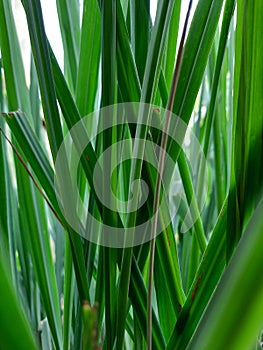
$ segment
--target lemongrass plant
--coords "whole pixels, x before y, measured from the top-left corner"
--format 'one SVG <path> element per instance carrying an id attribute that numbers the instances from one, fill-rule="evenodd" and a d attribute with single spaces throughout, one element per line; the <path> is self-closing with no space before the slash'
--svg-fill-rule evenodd
<path id="1" fill-rule="evenodd" d="M 158 0 L 155 18 L 151 16 L 152 0 L 112 0 L 56 1 L 64 59 L 63 69 L 59 64 L 46 34 L 40 0 L 22 0 L 31 48 L 30 74 L 28 80 L 13 4 L 10 0 L 0 0 L 0 50 L 1 54 L 0 125 L 0 349 L 184 349 L 262 349 L 263 280 L 261 276 L 263 238 L 262 195 L 263 173 L 263 40 L 263 2 L 259 0 L 199 0 L 186 17 L 183 10 L 193 1 Z"/>

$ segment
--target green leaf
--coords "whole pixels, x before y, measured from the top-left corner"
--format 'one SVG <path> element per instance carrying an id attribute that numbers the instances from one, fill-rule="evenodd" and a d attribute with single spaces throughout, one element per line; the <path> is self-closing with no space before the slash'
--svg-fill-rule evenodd
<path id="1" fill-rule="evenodd" d="M 18 183 L 18 192 L 19 198 L 24 204 L 21 210 L 20 220 L 26 220 L 28 222 L 23 226 L 28 228 L 28 233 L 24 232 L 27 236 L 28 242 L 28 246 L 32 259 L 34 268 L 41 293 L 40 293 L 47 316 L 52 335 L 55 343 L 57 347 L 61 347 L 62 343 L 62 327 L 60 315 L 60 309 L 58 292 L 56 283 L 54 266 L 52 261 L 52 257 L 47 225 L 46 221 L 43 221 L 44 214 L 43 199 L 39 193 L 35 194 L 35 188 L 31 188 L 29 177 L 21 176 L 22 166 L 18 164 L 17 169 L 18 175 L 17 179 Z"/>
<path id="2" fill-rule="evenodd" d="M 80 27 L 79 10 L 79 3 L 77 2 L 65 0 L 58 0 L 56 1 L 61 32 L 64 52 L 64 60 L 65 74 L 68 78 L 71 88 L 73 92 L 75 91 L 77 75 L 77 70 L 79 58 Z"/>
<path id="3" fill-rule="evenodd" d="M 184 54 L 182 64 L 173 110 L 173 112 L 181 118 L 188 124 L 194 105 L 202 80 L 204 72 L 218 23 L 223 3 L 223 0 L 200 0 L 195 11 L 186 42 L 184 50 Z"/>
<path id="4" fill-rule="evenodd" d="M 261 56 L 262 45 L 260 34 L 262 29 L 261 18 L 262 4 L 259 0 L 254 3 L 238 2 L 238 23 L 240 29 L 237 34 L 236 50 L 240 56 L 238 56 L 235 74 L 235 81 L 234 86 L 235 90 L 234 111 L 233 135 L 232 158 L 233 165 L 231 176 L 231 208 L 235 215 L 229 222 L 229 228 L 227 232 L 227 250 L 229 259 L 240 238 L 243 230 L 253 212 L 256 205 L 261 197 L 263 185 L 261 176 L 263 159 L 262 146 L 263 119 L 262 106 L 262 97 L 263 87 L 262 80 L 259 78 L 262 73 Z M 250 181 L 253 175 L 254 181 Z M 240 216 L 238 219 L 238 212 Z"/>
<path id="5" fill-rule="evenodd" d="M 167 345 L 167 350 L 181 349 L 186 348 L 205 309 L 218 282 L 226 263 L 225 252 L 226 211 L 227 209 L 227 203 L 226 200 L 221 211 L 207 247 L 203 255 L 201 263 L 198 269 L 184 305 L 175 325 L 175 327 Z"/>
<path id="6" fill-rule="evenodd" d="M 137 68 L 141 83 L 143 82 L 144 74 L 146 63 L 148 47 L 151 31 L 152 23 L 151 25 L 150 8 L 150 0 L 136 0 L 131 2 L 130 3 L 130 19 L 131 23 L 130 28 L 131 43 L 135 58 Z"/>
<path id="7" fill-rule="evenodd" d="M 47 41 L 40 2 L 39 0 L 32 2 L 28 0 L 23 0 L 23 3 L 25 10 L 31 42 L 31 45 L 38 77 L 39 85 L 42 99 L 42 103 L 49 143 L 54 161 L 59 148 L 63 139 L 59 113 L 56 101 L 56 96 L 54 83 Z"/>
<path id="8" fill-rule="evenodd" d="M 2 59 L 2 64 L 4 69 L 6 88 L 8 92 L 8 105 L 11 110 L 15 110 L 19 108 L 24 110 L 25 112 L 30 113 L 28 90 L 26 86 L 25 73 L 24 73 L 22 57 L 17 35 L 15 24 L 11 9 L 11 2 L 2 0 L 0 2 L 0 43 Z"/>
<path id="9" fill-rule="evenodd" d="M 10 271 L 6 268 L 6 264 L 1 255 L 0 260 L 0 287 L 1 291 L 0 306 L 0 322 L 1 326 L 0 328 L 1 348 L 8 350 L 12 350 L 17 348 L 26 350 L 31 349 L 37 349 L 36 342 L 28 321 L 25 316 L 25 314 L 18 302 L 16 293 L 12 284 L 10 277 Z M 14 324 L 14 319 L 15 321 L 15 327 Z"/>
<path id="10" fill-rule="evenodd" d="M 261 267 L 263 263 L 262 249 L 263 239 L 263 220 L 262 216 L 263 204 L 263 200 L 261 200 L 252 217 L 230 262 L 228 267 L 224 273 L 217 289 L 203 317 L 191 342 L 189 349 L 221 349 L 230 348 L 234 350 L 251 348 L 255 342 L 258 335 L 263 326 L 261 310 L 263 306 L 262 300 L 263 286 L 262 279 L 258 278 L 261 273 Z M 220 328 L 220 337 L 217 335 Z"/>
<path id="11" fill-rule="evenodd" d="M 95 102 L 99 81 L 98 76 L 99 72 L 100 54 L 100 44 L 101 46 L 100 37 L 100 20 L 101 18 L 97 0 L 84 0 L 81 34 L 81 40 L 78 69 L 77 74 L 76 102 L 81 116 L 87 115 L 94 110 Z"/>

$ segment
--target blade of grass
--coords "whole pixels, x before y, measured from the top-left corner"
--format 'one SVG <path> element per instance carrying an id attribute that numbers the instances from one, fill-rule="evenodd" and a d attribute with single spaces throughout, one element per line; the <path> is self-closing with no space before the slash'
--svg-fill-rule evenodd
<path id="1" fill-rule="evenodd" d="M 216 0 L 200 0 L 196 8 L 186 41 L 180 77 L 179 76 L 178 86 L 173 109 L 173 113 L 177 115 L 188 124 L 201 83 L 215 33 L 218 23 L 223 3 L 222 0 L 214 1 Z"/>
<path id="2" fill-rule="evenodd" d="M 6 88 L 8 92 L 8 105 L 11 110 L 16 110 L 14 109 L 20 108 L 24 109 L 28 113 L 30 113 L 29 97 L 25 77 L 22 58 L 14 21 L 12 14 L 10 2 L 1 0 L 0 3 L 0 41 L 2 60 L 2 64 L 4 68 L 5 76 L 5 80 Z M 19 94 L 15 93 L 19 90 Z M 23 89 L 20 87 L 23 86 Z M 17 68 L 14 70 L 13 68 Z"/>
<path id="3" fill-rule="evenodd" d="M 32 56 L 31 54 L 30 75 L 30 86 L 29 90 L 30 98 L 30 103 L 31 107 L 32 115 L 34 130 L 36 134 L 38 139 L 41 139 L 41 134 L 40 136 L 41 131 L 41 127 L 40 104 L 39 91 L 37 75 L 35 66 L 34 61 Z"/>
<path id="4" fill-rule="evenodd" d="M 123 102 L 139 102 L 140 98 L 140 82 L 134 56 L 131 47 L 128 31 L 126 26 L 124 17 L 120 1 L 117 1 L 117 60 L 117 66 L 118 82 Z"/>
<path id="5" fill-rule="evenodd" d="M 15 230 L 15 224 L 17 221 L 17 216 L 15 213 L 11 216 L 13 204 L 17 201 L 16 196 L 14 189 L 14 185 L 11 180 L 11 174 L 8 162 L 7 157 L 3 156 L 7 154 L 7 146 L 2 137 L 2 132 L 0 132 L 1 137 L 3 161 L 3 169 L 2 167 L 4 177 L 3 181 L 2 186 L 4 185 L 6 189 L 3 189 L 3 199 L 5 194 L 6 198 L 6 207 L 4 203 L 1 204 L 3 212 L 3 216 L 1 215 L 3 221 L 2 234 L 3 243 L 2 250 L 2 256 L 8 258 L 5 260 L 9 262 L 12 273 L 13 281 L 16 286 L 18 275 L 17 277 L 16 268 L 15 239 L 13 233 Z M 6 228 L 4 225 L 6 224 Z M 6 210 L 6 212 L 3 211 Z"/>
<path id="6" fill-rule="evenodd" d="M 72 266 L 72 257 L 70 243 L 68 236 L 66 236 L 65 249 L 64 273 L 64 286 L 63 290 L 64 294 L 64 300 L 63 323 L 63 350 L 69 350 L 70 346 L 72 318 L 73 308 L 73 288 L 74 278 Z"/>
<path id="7" fill-rule="evenodd" d="M 84 0 L 81 34 L 81 39 L 79 61 L 77 75 L 76 102 L 81 116 L 84 116 L 92 112 L 94 109 L 95 102 L 98 84 L 98 77 L 100 57 L 100 12 L 97 0 Z"/>
<path id="8" fill-rule="evenodd" d="M 14 217 L 14 210 L 15 206 L 13 206 L 12 216 L 16 223 L 16 230 L 17 234 L 15 238 L 16 242 L 16 249 L 18 256 L 21 271 L 18 267 L 17 269 L 20 273 L 20 275 L 23 279 L 23 283 L 19 291 L 19 295 L 24 306 L 28 316 L 31 321 L 31 326 L 38 338 L 38 329 L 41 319 L 40 313 L 42 308 L 40 297 L 39 289 L 35 275 L 32 267 L 32 263 L 31 254 L 29 254 L 28 241 L 27 235 L 22 234 L 26 229 L 29 233 L 28 223 L 26 220 L 22 220 L 21 217 L 24 210 L 23 206 L 18 213 L 18 217 Z"/>
<path id="9" fill-rule="evenodd" d="M 262 2 L 256 0 L 254 6 L 248 7 L 249 12 L 252 15 L 246 18 L 246 28 L 250 28 L 250 32 L 246 31 L 247 38 L 253 38 L 251 45 L 251 50 L 249 46 L 245 52 L 250 52 L 250 65 L 251 69 L 250 76 L 249 100 L 248 111 L 248 128 L 250 137 L 249 142 L 248 156 L 246 176 L 246 189 L 245 191 L 248 195 L 248 202 L 246 206 L 244 222 L 246 223 L 249 219 L 262 195 L 263 187 L 262 175 L 263 169 L 263 148 L 262 144 L 263 126 L 263 115 L 262 111 L 263 103 L 262 99 L 263 87 L 262 79 L 259 78 L 263 73 L 262 65 L 260 64 L 262 56 L 261 55 L 263 47 L 260 35 L 263 29 L 262 22 L 262 13 L 263 9 Z M 253 182 L 251 182 L 251 178 L 255 173 L 256 175 Z M 245 66 L 249 66 L 249 61 L 247 61 Z"/>
<path id="10" fill-rule="evenodd" d="M 261 46 L 260 33 L 262 29 L 260 11 L 262 11 L 262 5 L 259 1 L 252 4 L 238 2 L 237 14 L 236 53 L 234 91 L 234 104 L 233 111 L 234 115 L 232 135 L 232 162 L 230 186 L 230 206 L 229 211 L 232 210 L 233 215 L 229 217 L 227 235 L 227 255 L 229 260 L 231 256 L 246 224 L 253 212 L 254 208 L 262 193 L 262 180 L 260 176 L 256 175 L 254 184 L 251 181 L 252 167 L 257 173 L 261 174 L 262 170 L 262 136 L 263 124 L 262 111 L 260 107 L 262 104 L 262 81 L 258 78 L 262 72 L 262 68 L 259 63 L 260 59 Z M 249 18 L 246 17 L 249 12 Z"/>
<path id="11" fill-rule="evenodd" d="M 200 249 L 198 249 L 199 247 L 196 237 L 194 233 L 192 233 L 191 246 L 189 246 L 185 248 L 190 250 L 190 256 L 188 257 L 189 261 L 189 264 L 187 274 L 186 287 L 187 295 L 194 280 L 198 267 L 200 263 Z"/>
<path id="12" fill-rule="evenodd" d="M 79 56 L 80 29 L 80 22 L 79 13 L 80 7 L 78 2 L 65 0 L 57 0 L 56 2 L 59 21 L 63 45 L 65 74 L 66 76 L 72 91 L 74 92 L 76 87 L 77 71 Z"/>
<path id="13" fill-rule="evenodd" d="M 174 326 L 176 319 L 176 314 L 175 314 L 169 293 L 166 288 L 162 287 L 163 288 L 155 288 L 157 302 L 159 319 L 160 319 L 160 323 L 165 340 L 168 341 Z M 158 285 L 165 286 L 165 278 L 163 273 L 162 266 L 159 255 L 158 250 L 156 250 L 155 258 L 154 271 L 154 281 L 158 281 Z"/>
<path id="14" fill-rule="evenodd" d="M 130 29 L 131 43 L 134 54 L 136 64 L 141 84 L 143 81 L 145 68 L 147 56 L 148 46 L 151 30 L 150 4 L 150 0 L 136 0 L 130 2 L 130 18 L 131 24 Z"/>
<path id="15" fill-rule="evenodd" d="M 116 13 L 116 0 L 110 0 L 108 1 L 103 1 L 101 11 L 101 29 L 102 37 L 101 41 L 102 63 L 102 95 L 101 99 L 102 107 L 113 105 L 116 99 Z M 103 271 L 105 294 L 105 324 L 106 332 L 105 343 L 107 349 L 112 349 L 115 342 L 116 334 L 116 260 L 116 251 L 110 247 L 103 247 L 103 262 L 104 266 Z M 103 150 L 116 143 L 117 139 L 117 132 L 116 127 L 113 126 L 110 130 L 105 130 L 102 136 L 101 144 L 99 140 L 98 143 L 102 145 Z M 116 155 L 112 152 L 107 160 L 104 161 L 102 167 L 102 173 L 108 172 L 112 173 L 112 164 L 116 164 Z M 105 119 L 110 117 L 114 119 L 114 115 L 110 116 L 105 116 L 103 110 L 100 116 L 103 119 L 98 122 L 107 125 Z M 114 190 L 116 188 L 117 178 L 113 176 L 111 178 L 111 183 Z M 103 197 L 107 193 L 108 189 L 103 186 Z M 103 209 L 103 218 L 107 215 L 107 211 Z M 126 310 L 124 309 L 121 311 L 126 315 Z M 116 213 L 114 220 L 116 223 L 117 217 Z"/>
<path id="16" fill-rule="evenodd" d="M 30 252 L 33 262 L 33 264 L 37 279 L 41 292 L 41 296 L 53 338 L 56 346 L 61 346 L 62 330 L 61 325 L 59 301 L 54 266 L 52 260 L 50 244 L 47 226 L 43 218 L 45 215 L 43 204 L 42 197 L 38 197 L 31 186 L 29 178 L 23 174 L 24 169 L 20 163 L 16 162 L 17 183 L 18 191 L 18 200 L 23 202 L 23 207 L 19 209 L 25 214 L 20 216 L 20 220 L 24 220 L 27 222 L 23 226 L 28 226 L 29 230 L 24 232 L 27 236 L 28 243 L 27 247 Z"/>
<path id="17" fill-rule="evenodd" d="M 263 262 L 262 249 L 262 243 L 263 221 L 262 217 L 263 201 L 261 200 L 253 215 L 243 236 L 226 270 L 197 330 L 191 342 L 189 349 L 222 349 L 226 348 L 237 349 L 248 349 L 252 347 L 263 325 L 262 318 L 262 298 L 263 286 L 262 279 L 257 278 L 261 273 L 261 267 Z M 219 327 L 221 336 L 218 338 L 218 331 Z M 249 299 L 248 296 L 254 296 Z M 224 327 L 220 326 L 224 323 Z"/>
<path id="18" fill-rule="evenodd" d="M 207 157 L 208 151 L 210 138 L 212 133 L 211 132 L 216 106 L 216 101 L 218 90 L 219 84 L 219 80 L 226 48 L 230 26 L 236 4 L 236 0 L 227 0 L 224 7 L 222 26 L 220 34 L 219 44 L 218 51 L 216 57 L 216 63 L 214 71 L 212 88 L 210 101 L 209 105 L 209 109 L 206 118 L 206 125 L 204 145 L 204 153 Z"/>
<path id="19" fill-rule="evenodd" d="M 96 280 L 95 297 L 95 301 L 98 305 L 98 328 L 99 334 L 101 333 L 102 329 L 103 316 L 104 312 L 105 302 L 105 291 L 103 273 L 103 248 L 104 247 L 100 246 L 98 252 L 98 260 L 96 274 Z M 104 339 L 104 334 L 102 340 L 103 341 Z"/>
<path id="20" fill-rule="evenodd" d="M 0 332 L 1 343 L 1 347 L 7 350 L 11 350 L 19 347 L 19 348 L 24 350 L 29 349 L 37 349 L 36 342 L 28 321 L 25 316 L 24 312 L 21 308 L 21 305 L 18 304 L 17 299 L 16 293 L 12 284 L 10 277 L 10 271 L 6 269 L 6 264 L 1 255 L 0 260 L 0 287 L 1 291 L 0 306 L 0 321 L 1 325 Z M 14 320 L 16 320 L 15 327 L 14 326 Z"/>
<path id="21" fill-rule="evenodd" d="M 227 245 L 226 243 L 227 259 L 229 260 L 232 254 L 237 237 L 240 237 L 240 216 L 238 204 L 237 193 L 237 181 L 236 177 L 235 164 L 236 154 L 235 156 L 236 149 L 235 145 L 237 125 L 237 112 L 238 108 L 239 88 L 240 81 L 241 77 L 240 73 L 241 69 L 242 45 L 243 29 L 243 25 L 238 25 L 235 35 L 236 36 L 235 45 L 235 53 L 236 51 L 234 74 L 234 93 L 233 102 L 232 119 L 231 148 L 230 153 L 231 151 L 231 165 L 229 191 L 229 205 L 228 209 L 227 230 Z M 238 23 L 242 23 L 244 16 L 244 6 L 237 6 L 237 19 Z"/>
<path id="22" fill-rule="evenodd" d="M 176 0 L 173 10 L 170 23 L 166 46 L 166 50 L 164 64 L 164 78 L 166 82 L 169 91 L 170 91 L 173 73 L 175 62 L 176 53 L 178 36 L 179 25 L 181 9 L 181 0 L 177 1 Z"/>
<path id="23" fill-rule="evenodd" d="M 220 76 L 222 68 L 228 37 L 231 21 L 233 16 L 236 3 L 235 0 L 230 0 L 225 2 L 222 25 L 217 53 L 215 66 L 212 81 L 212 88 L 211 95 L 208 112 L 206 117 L 204 146 L 203 146 L 205 158 L 208 154 L 210 140 L 211 138 L 213 123 L 217 126 L 217 121 L 214 121 L 216 112 L 216 102 L 219 83 Z M 223 199 L 223 193 L 221 197 L 222 190 L 221 187 L 221 181 L 219 177 L 221 170 L 221 165 L 218 157 L 216 157 L 216 169 L 218 170 L 216 173 L 219 180 L 216 185 L 217 197 L 219 201 L 219 208 L 221 207 Z M 217 155 L 220 149 L 220 145 L 218 145 L 217 135 L 215 132 L 214 136 L 215 144 L 215 151 Z M 198 197 L 202 192 L 202 181 L 197 184 L 197 189 Z M 199 170 L 201 175 L 204 171 L 201 163 L 201 166 Z M 202 174 L 199 178 L 202 179 Z M 212 53 L 213 56 L 213 50 Z"/>
<path id="24" fill-rule="evenodd" d="M 0 208 L 1 213 L 0 220 L 0 230 L 1 234 L 0 241 L 1 253 L 4 254 L 9 254 L 8 242 L 8 220 L 7 199 L 6 187 L 7 185 L 6 176 L 5 165 L 5 161 L 4 157 L 5 151 L 2 137 L 2 133 L 0 133 L 0 190 L 2 201 L 1 199 Z M 0 121 L 0 128 L 2 128 L 2 124 L 3 122 L 1 119 Z"/>
<path id="25" fill-rule="evenodd" d="M 144 283 L 143 279 L 137 264 L 134 258 L 132 260 L 132 268 L 130 289 L 129 292 L 130 298 L 134 307 L 134 311 L 137 315 L 137 318 L 139 322 L 140 327 L 144 336 L 145 340 L 147 340 L 147 290 Z M 153 326 L 152 330 L 153 344 L 154 349 L 160 349 L 160 350 L 165 348 L 165 341 L 156 316 L 155 312 L 153 310 Z"/>
<path id="26" fill-rule="evenodd" d="M 186 301 L 178 318 L 175 327 L 167 345 L 167 350 L 183 349 L 186 348 L 192 336 L 206 306 L 220 278 L 226 263 L 225 252 L 225 242 L 226 220 L 227 201 L 225 201 L 215 226 L 199 267 L 192 285 L 187 296 Z"/>
<path id="27" fill-rule="evenodd" d="M 59 147 L 63 140 L 62 132 L 59 113 L 56 101 L 56 96 L 54 82 L 51 65 L 47 41 L 45 31 L 41 7 L 39 0 L 32 2 L 28 0 L 23 0 L 22 2 L 25 9 L 30 37 L 31 41 L 31 45 L 38 77 L 40 90 L 42 99 L 42 104 L 48 137 L 52 155 L 55 161 Z"/>

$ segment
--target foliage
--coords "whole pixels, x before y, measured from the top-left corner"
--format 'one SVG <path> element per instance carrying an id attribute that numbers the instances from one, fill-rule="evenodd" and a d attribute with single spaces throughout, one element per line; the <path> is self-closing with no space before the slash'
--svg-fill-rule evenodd
<path id="1" fill-rule="evenodd" d="M 263 154 L 263 69 L 262 62 L 263 2 L 259 0 L 198 0 L 185 42 L 172 111 L 193 130 L 204 153 L 208 170 L 207 190 L 204 209 L 200 214 L 196 199 L 203 193 L 204 170 L 200 164 L 199 181 L 195 181 L 184 151 L 168 137 L 166 150 L 179 168 L 184 196 L 176 216 L 153 241 L 134 247 L 122 248 L 106 247 L 84 239 L 70 226 L 57 200 L 54 183 L 56 157 L 67 132 L 77 123 L 86 123 L 86 116 L 102 107 L 127 102 L 140 102 L 154 105 L 156 119 L 166 107 L 172 90 L 175 63 L 178 59 L 179 21 L 183 24 L 181 1 L 159 0 L 154 23 L 150 16 L 150 0 L 85 0 L 81 6 L 78 1 L 56 0 L 64 55 L 64 70 L 59 65 L 46 36 L 40 0 L 22 0 L 31 44 L 30 80 L 26 76 L 13 8 L 10 0 L 0 0 L 0 26 L 1 74 L 0 105 L 3 116 L 0 120 L 0 211 L 0 349 L 101 349 L 150 349 L 149 330 L 153 349 L 259 349 L 261 344 L 263 286 L 260 269 L 263 264 L 262 246 L 263 220 L 262 216 Z M 88 211 L 99 219 L 98 227 L 86 221 L 88 231 L 98 233 L 103 222 L 113 227 L 131 226 L 152 214 L 152 203 L 157 191 L 158 177 L 150 165 L 139 157 L 148 140 L 162 146 L 160 130 L 164 130 L 165 118 L 159 118 L 158 132 L 142 123 L 145 114 L 140 112 L 134 121 L 101 133 L 84 150 L 78 166 L 78 188 L 81 199 L 88 203 Z M 98 200 L 93 181 L 93 170 L 100 155 L 110 146 L 120 140 L 128 140 L 133 158 L 122 164 L 112 175 L 111 184 L 121 198 L 126 200 L 132 184 L 138 178 L 148 179 L 149 195 L 143 210 L 126 214 L 110 211 Z M 194 199 L 195 224 L 184 233 L 183 226 L 186 209 Z M 85 128 L 89 131 L 97 127 L 103 120 L 94 117 Z M 153 292 L 149 286 L 149 269 L 153 262 Z M 79 135 L 73 135 L 71 142 L 79 147 Z M 155 254 L 150 255 L 150 244 L 156 245 Z M 116 154 L 112 151 L 110 161 L 116 160 Z M 66 199 L 73 198 L 69 188 Z M 77 161 L 72 153 L 71 166 Z M 108 169 L 102 164 L 102 175 Z"/>

